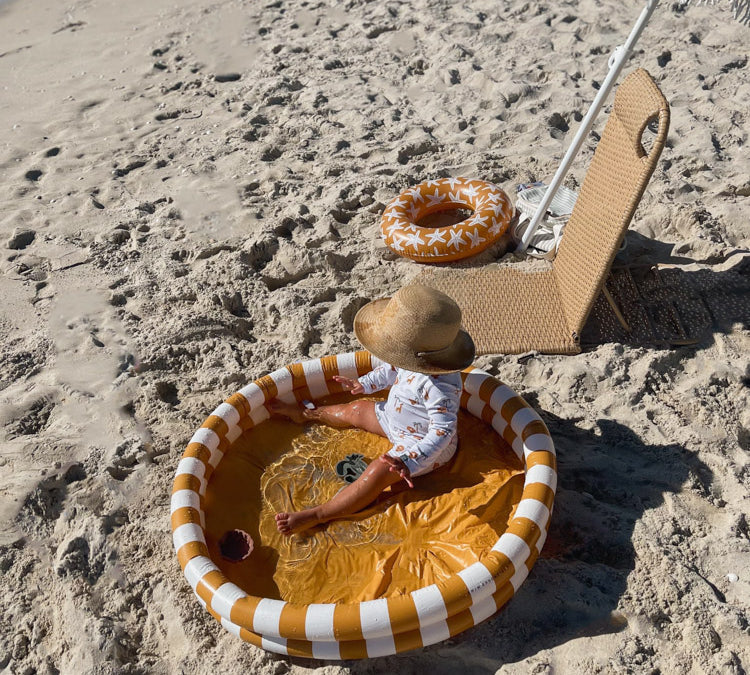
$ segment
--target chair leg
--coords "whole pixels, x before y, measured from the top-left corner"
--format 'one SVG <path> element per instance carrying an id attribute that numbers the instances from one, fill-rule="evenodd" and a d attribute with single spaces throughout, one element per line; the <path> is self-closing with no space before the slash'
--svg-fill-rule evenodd
<path id="1" fill-rule="evenodd" d="M 611 294 L 607 288 L 605 283 L 602 289 L 604 295 L 610 305 L 622 327 L 624 328 L 627 333 L 632 332 L 627 322 Z"/>

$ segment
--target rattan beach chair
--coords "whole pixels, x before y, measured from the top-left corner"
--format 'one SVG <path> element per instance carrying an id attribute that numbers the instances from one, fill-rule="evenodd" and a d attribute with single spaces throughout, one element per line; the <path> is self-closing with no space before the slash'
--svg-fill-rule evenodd
<path id="1" fill-rule="evenodd" d="M 476 269 L 432 269 L 422 272 L 414 281 L 435 287 L 454 298 L 462 309 L 464 326 L 474 338 L 478 354 L 539 352 L 568 354 L 580 352 L 580 335 L 597 297 L 604 289 L 604 284 L 632 217 L 656 165 L 666 139 L 669 125 L 668 103 L 647 71 L 641 68 L 626 77 L 617 90 L 612 110 L 594 154 L 555 259 L 547 270 L 532 272 L 518 270 L 513 266 Z M 658 129 L 648 151 L 642 146 L 643 133 L 652 122 L 658 122 Z"/>

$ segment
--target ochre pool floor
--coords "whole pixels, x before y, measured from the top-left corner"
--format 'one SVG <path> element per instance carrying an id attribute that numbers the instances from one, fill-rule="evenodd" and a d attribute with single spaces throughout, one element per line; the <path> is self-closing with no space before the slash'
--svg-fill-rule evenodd
<path id="1" fill-rule="evenodd" d="M 409 592 L 444 579 L 483 558 L 505 530 L 523 490 L 523 465 L 504 441 L 490 426 L 462 410 L 459 419 L 459 449 L 450 464 L 414 480 L 415 488 L 393 493 L 387 490 L 375 504 L 357 514 L 290 537 L 279 534 L 273 518 L 276 512 L 303 509 L 326 501 L 346 485 L 344 477 L 386 452 L 390 446 L 387 440 L 364 431 L 335 429 L 321 425 L 300 425 L 273 418 L 246 432 L 233 444 L 212 475 L 205 498 L 207 544 L 212 557 L 228 578 L 249 594 L 301 604 L 363 601 Z M 244 529 L 254 540 L 254 550 L 246 560 L 236 563 L 223 560 L 217 544 L 226 531 Z M 344 397 L 330 397 L 338 403 Z"/>

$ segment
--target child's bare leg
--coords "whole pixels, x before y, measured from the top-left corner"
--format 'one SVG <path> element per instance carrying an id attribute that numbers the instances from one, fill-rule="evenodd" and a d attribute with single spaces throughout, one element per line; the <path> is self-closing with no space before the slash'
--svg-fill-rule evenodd
<path id="1" fill-rule="evenodd" d="M 275 398 L 268 406 L 273 413 L 289 418 L 298 423 L 309 421 L 314 421 L 338 428 L 359 428 L 385 437 L 385 435 L 375 413 L 375 402 L 370 400 L 358 400 L 343 404 L 321 406 L 311 410 L 297 404 L 287 404 Z"/>
<path id="2" fill-rule="evenodd" d="M 379 459 L 370 463 L 368 467 L 358 479 L 344 488 L 330 500 L 324 504 L 301 511 L 289 513 L 284 512 L 276 514 L 277 528 L 284 534 L 291 534 L 337 518 L 348 516 L 362 509 L 375 500 L 386 488 L 403 478 L 400 474 L 392 470 L 392 463 Z M 408 471 L 403 465 L 403 469 L 408 476 Z"/>

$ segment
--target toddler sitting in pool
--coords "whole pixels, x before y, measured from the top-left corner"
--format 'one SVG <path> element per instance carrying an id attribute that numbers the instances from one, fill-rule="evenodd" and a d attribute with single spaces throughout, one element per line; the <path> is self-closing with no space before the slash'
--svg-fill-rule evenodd
<path id="1" fill-rule="evenodd" d="M 272 412 L 299 422 L 314 421 L 341 428 L 356 427 L 388 438 L 393 446 L 387 453 L 371 463 L 362 475 L 325 503 L 302 511 L 276 514 L 277 527 L 283 534 L 291 534 L 331 520 L 353 514 L 371 503 L 385 489 L 403 479 L 412 488 L 411 478 L 423 475 L 448 462 L 457 449 L 457 420 L 462 384 L 459 372 L 472 363 L 475 352 L 474 344 L 468 333 L 461 329 L 461 310 L 449 296 L 425 286 L 413 285 L 400 289 L 393 297 L 374 301 L 360 309 L 354 321 L 355 334 L 364 347 L 386 363 L 356 380 L 338 376 L 333 378 L 353 394 L 369 394 L 391 387 L 387 401 L 357 400 L 346 404 L 323 406 L 312 409 L 275 400 L 269 406 Z"/>

